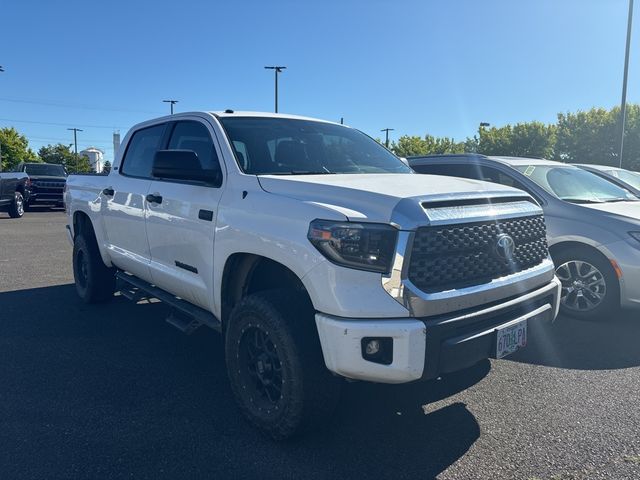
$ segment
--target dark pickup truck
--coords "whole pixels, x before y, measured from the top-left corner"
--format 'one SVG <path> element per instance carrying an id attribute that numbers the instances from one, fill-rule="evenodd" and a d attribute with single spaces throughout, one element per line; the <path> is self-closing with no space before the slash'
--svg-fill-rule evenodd
<path id="1" fill-rule="evenodd" d="M 26 174 L 17 172 L 0 172 L 0 211 L 7 211 L 12 218 L 19 218 L 23 216 L 25 204 L 29 194 L 27 189 L 28 177 Z"/>
<path id="2" fill-rule="evenodd" d="M 29 182 L 27 182 L 29 197 L 25 205 L 27 208 L 36 205 L 40 205 L 63 206 L 63 195 L 67 177 L 67 173 L 63 166 L 57 164 L 39 163 L 22 163 L 17 166 L 17 171 L 26 173 L 29 178 Z"/>

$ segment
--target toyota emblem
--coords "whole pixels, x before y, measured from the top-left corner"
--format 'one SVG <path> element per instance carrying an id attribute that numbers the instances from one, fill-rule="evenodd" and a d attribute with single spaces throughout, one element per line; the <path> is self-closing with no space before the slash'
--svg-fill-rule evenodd
<path id="1" fill-rule="evenodd" d="M 501 260 L 508 262 L 513 261 L 515 250 L 515 243 L 512 237 L 506 234 L 501 234 L 497 237 L 494 249 L 495 255 Z"/>

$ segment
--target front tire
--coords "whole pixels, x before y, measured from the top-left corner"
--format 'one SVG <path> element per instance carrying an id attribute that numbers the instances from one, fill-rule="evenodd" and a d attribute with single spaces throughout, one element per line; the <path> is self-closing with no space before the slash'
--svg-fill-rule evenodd
<path id="1" fill-rule="evenodd" d="M 81 299 L 86 303 L 99 303 L 111 300 L 115 291 L 115 275 L 113 269 L 107 267 L 104 263 L 100 255 L 95 239 L 92 235 L 88 236 L 84 233 L 80 233 L 75 237 L 73 252 L 73 268 L 76 290 Z"/>
<path id="2" fill-rule="evenodd" d="M 323 424 L 333 412 L 339 396 L 341 381 L 329 373 L 325 366 L 313 316 L 314 312 L 307 297 L 294 292 L 267 291 L 245 297 L 233 310 L 225 336 L 225 356 L 230 383 L 238 404 L 245 417 L 256 427 L 274 439 L 282 440 Z"/>
<path id="3" fill-rule="evenodd" d="M 11 218 L 21 218 L 24 214 L 24 198 L 21 192 L 16 191 L 14 195 L 14 200 L 9 208 L 8 212 Z"/>
<path id="4" fill-rule="evenodd" d="M 560 308 L 562 313 L 579 319 L 608 321 L 620 308 L 620 287 L 616 273 L 608 259 L 597 252 L 586 248 L 574 248 L 562 250 L 553 257 L 556 268 L 556 273 L 562 284 L 562 288 Z"/>

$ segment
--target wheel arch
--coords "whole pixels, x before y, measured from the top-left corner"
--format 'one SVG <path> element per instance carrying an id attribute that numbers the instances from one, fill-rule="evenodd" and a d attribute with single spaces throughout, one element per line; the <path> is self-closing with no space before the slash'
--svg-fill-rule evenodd
<path id="1" fill-rule="evenodd" d="M 96 245 L 104 263 L 109 267 L 113 266 L 109 257 L 102 245 L 99 236 L 100 232 L 96 232 L 93 220 L 89 214 L 82 210 L 77 210 L 73 213 L 72 220 L 72 226 L 73 238 L 75 239 L 79 233 L 87 233 L 96 244 Z"/>
<path id="2" fill-rule="evenodd" d="M 549 249 L 552 259 L 559 253 L 567 250 L 580 249 L 595 254 L 612 267 L 617 282 L 619 301 L 622 302 L 622 296 L 624 288 L 624 277 L 621 276 L 618 271 L 617 263 L 606 255 L 602 250 L 595 246 L 587 243 L 573 240 L 569 240 L 565 241 L 562 241 L 549 246 Z"/>
<path id="3" fill-rule="evenodd" d="M 88 214 L 82 211 L 76 211 L 73 215 L 73 230 L 74 238 L 77 237 L 79 233 L 89 233 L 95 240 L 95 231 L 91 220 Z"/>
<path id="4" fill-rule="evenodd" d="M 224 326 L 234 306 L 243 298 L 248 295 L 262 291 L 276 289 L 288 289 L 304 293 L 312 304 L 310 296 L 301 279 L 288 267 L 281 263 L 261 255 L 249 253 L 235 253 L 227 258 L 223 272 L 221 286 L 221 320 Z"/>
<path id="5" fill-rule="evenodd" d="M 566 241 L 562 241 L 549 246 L 549 250 L 552 257 L 562 251 L 574 249 L 578 249 L 587 250 L 598 255 L 605 261 L 610 263 L 610 259 L 599 249 L 595 246 L 590 244 L 578 241 L 572 240 L 568 240 Z"/>

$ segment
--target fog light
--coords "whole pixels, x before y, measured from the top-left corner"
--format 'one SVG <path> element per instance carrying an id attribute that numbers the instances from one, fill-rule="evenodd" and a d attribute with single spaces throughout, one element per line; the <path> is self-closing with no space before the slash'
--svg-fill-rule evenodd
<path id="1" fill-rule="evenodd" d="M 371 340 L 369 340 L 366 344 L 365 352 L 369 357 L 378 353 L 380 349 L 380 344 L 379 340 L 375 339 Z"/>
<path id="2" fill-rule="evenodd" d="M 393 337 L 363 337 L 361 341 L 362 357 L 366 360 L 375 363 L 386 365 L 390 365 L 393 360 Z"/>

